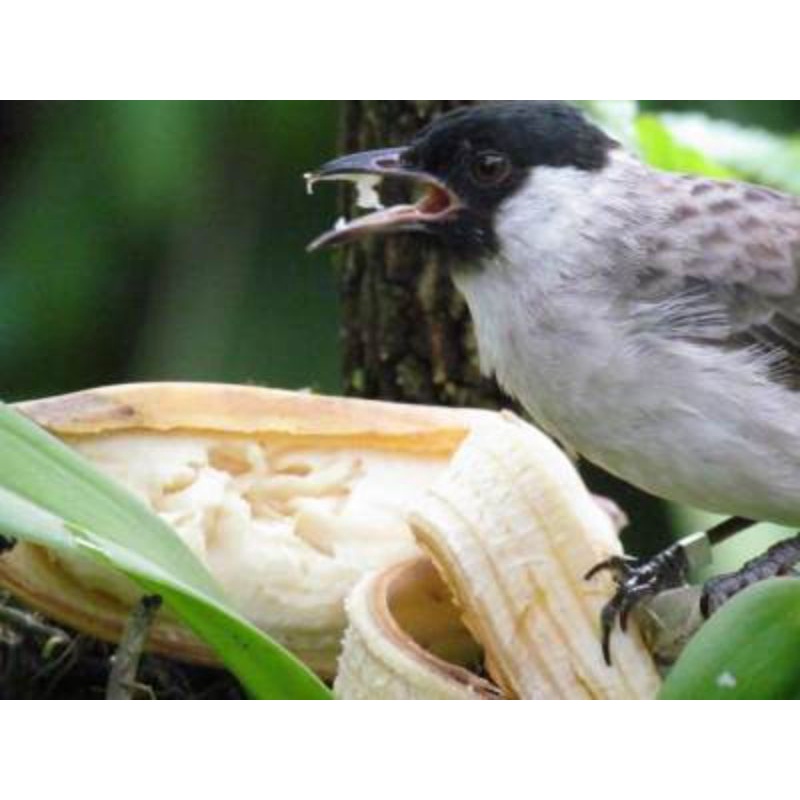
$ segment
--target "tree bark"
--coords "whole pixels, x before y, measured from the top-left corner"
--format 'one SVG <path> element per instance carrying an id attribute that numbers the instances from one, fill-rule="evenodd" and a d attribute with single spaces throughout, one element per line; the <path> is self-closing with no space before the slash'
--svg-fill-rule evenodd
<path id="1" fill-rule="evenodd" d="M 468 312 L 436 253 L 416 235 L 372 239 L 350 248 L 340 257 L 345 383 L 347 394 L 411 402 L 494 407 L 503 402 L 502 395 L 493 383 L 482 378 L 478 370 L 476 347 Z M 470 101 L 344 101 L 343 153 L 403 144 L 437 115 Z M 353 214 L 351 197 L 342 198 L 348 214 Z M 387 187 L 387 191 L 402 191 L 402 187 Z"/>

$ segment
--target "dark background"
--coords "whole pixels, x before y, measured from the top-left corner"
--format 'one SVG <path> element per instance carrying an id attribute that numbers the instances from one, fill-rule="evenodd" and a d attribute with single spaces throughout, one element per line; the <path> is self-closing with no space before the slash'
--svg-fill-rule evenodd
<path id="1" fill-rule="evenodd" d="M 118 382 L 166 379 L 228 381 L 333 392 L 340 391 L 336 283 L 328 255 L 307 256 L 304 246 L 335 219 L 334 189 L 321 186 L 313 200 L 307 197 L 301 174 L 336 154 L 339 108 L 336 102 L 0 102 L 0 398 L 11 401 Z M 706 102 L 647 103 L 652 107 L 690 108 L 784 131 L 800 129 L 800 102 Z"/>

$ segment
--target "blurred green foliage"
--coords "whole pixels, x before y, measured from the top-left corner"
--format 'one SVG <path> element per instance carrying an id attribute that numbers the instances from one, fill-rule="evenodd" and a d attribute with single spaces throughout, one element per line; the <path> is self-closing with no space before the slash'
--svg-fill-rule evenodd
<path id="1" fill-rule="evenodd" d="M 338 390 L 336 280 L 326 258 L 307 256 L 303 245 L 330 223 L 334 211 L 332 192 L 308 203 L 301 174 L 335 153 L 337 110 L 335 102 L 91 102 L 87 103 L 0 103 L 0 397 L 12 400 L 127 380 L 192 379 L 248 382 Z"/>
<path id="2" fill-rule="evenodd" d="M 714 178 L 725 179 L 736 177 L 731 170 L 714 162 L 705 153 L 681 144 L 657 116 L 644 114 L 636 119 L 635 128 L 641 155 L 648 163 L 656 164 L 662 169 L 674 172 L 682 172 L 707 175 Z"/>

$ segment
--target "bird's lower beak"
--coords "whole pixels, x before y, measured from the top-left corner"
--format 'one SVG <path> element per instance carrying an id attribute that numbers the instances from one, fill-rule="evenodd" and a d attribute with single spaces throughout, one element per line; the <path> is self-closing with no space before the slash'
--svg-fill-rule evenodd
<path id="1" fill-rule="evenodd" d="M 345 244 L 371 234 L 382 234 L 413 230 L 427 230 L 433 224 L 452 214 L 459 206 L 456 196 L 436 179 L 425 172 L 405 165 L 402 158 L 407 148 L 394 148 L 357 153 L 331 161 L 316 171 L 305 176 L 310 194 L 316 183 L 324 181 L 351 181 L 357 187 L 357 206 L 373 212 L 349 221 L 342 219 L 331 229 L 309 245 L 309 251 Z M 387 177 L 410 181 L 423 190 L 417 203 L 383 207 L 377 189 L 381 182 Z"/>

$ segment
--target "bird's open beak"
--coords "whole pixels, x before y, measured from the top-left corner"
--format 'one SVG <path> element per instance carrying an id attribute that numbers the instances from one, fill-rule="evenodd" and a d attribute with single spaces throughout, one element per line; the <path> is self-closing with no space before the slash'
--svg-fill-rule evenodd
<path id="1" fill-rule="evenodd" d="M 382 234 L 413 230 L 425 230 L 454 212 L 460 206 L 457 197 L 438 180 L 425 172 L 403 164 L 404 148 L 392 148 L 349 155 L 329 162 L 318 170 L 305 176 L 310 194 L 315 184 L 324 181 L 349 181 L 357 184 L 357 205 L 372 212 L 352 220 L 340 219 L 334 227 L 309 245 L 308 250 L 313 251 L 325 247 L 342 245 L 371 234 Z M 411 181 L 422 190 L 420 199 L 415 204 L 406 204 L 383 208 L 377 188 L 386 176 Z"/>

